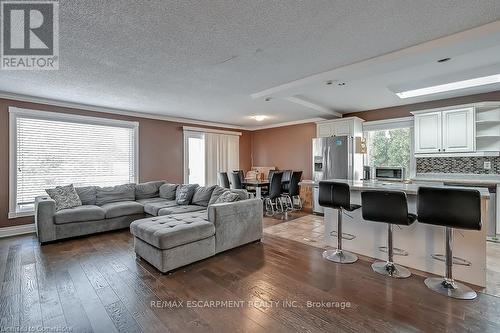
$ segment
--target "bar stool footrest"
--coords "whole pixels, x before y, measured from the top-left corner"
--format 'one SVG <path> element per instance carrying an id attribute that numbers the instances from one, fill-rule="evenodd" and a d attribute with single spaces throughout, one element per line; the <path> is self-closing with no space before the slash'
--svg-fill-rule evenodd
<path id="1" fill-rule="evenodd" d="M 471 262 L 466 260 L 462 258 L 457 257 L 453 257 L 453 264 L 456 265 L 467 266 L 471 266 Z M 431 257 L 436 260 L 444 262 L 446 261 L 446 256 L 442 254 L 435 254 L 431 255 Z"/>
<path id="2" fill-rule="evenodd" d="M 348 240 L 352 240 L 356 238 L 356 236 L 352 234 L 346 233 L 342 233 L 342 239 Z M 332 236 L 336 237 L 337 235 L 337 231 L 333 231 L 329 234 Z"/>
<path id="3" fill-rule="evenodd" d="M 408 256 L 409 254 L 406 250 L 398 248 L 393 248 L 393 255 L 402 256 Z M 387 246 L 382 246 L 378 248 L 381 252 L 386 253 L 388 252 L 388 250 Z"/>

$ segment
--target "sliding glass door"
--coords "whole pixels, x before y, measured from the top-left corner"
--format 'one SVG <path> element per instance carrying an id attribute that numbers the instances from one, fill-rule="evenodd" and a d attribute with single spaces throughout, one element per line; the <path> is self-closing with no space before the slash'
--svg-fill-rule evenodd
<path id="1" fill-rule="evenodd" d="M 204 133 L 185 131 L 184 134 L 184 182 L 191 184 L 198 184 L 201 186 L 205 186 L 205 137 Z"/>

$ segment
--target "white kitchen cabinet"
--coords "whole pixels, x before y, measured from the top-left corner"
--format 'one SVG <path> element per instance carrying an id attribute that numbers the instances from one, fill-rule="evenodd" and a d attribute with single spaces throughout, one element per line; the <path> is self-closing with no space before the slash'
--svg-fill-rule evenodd
<path id="1" fill-rule="evenodd" d="M 331 120 L 322 121 L 317 123 L 317 137 L 343 136 L 362 136 L 362 122 L 365 120 L 355 117 L 349 117 L 347 118 L 343 118 Z"/>
<path id="2" fill-rule="evenodd" d="M 429 112 L 431 113 L 419 114 L 415 114 L 415 153 L 428 153 L 441 152 L 442 142 L 442 112 Z"/>
<path id="3" fill-rule="evenodd" d="M 469 152 L 475 151 L 475 119 L 474 108 L 449 109 L 444 111 L 438 111 L 419 113 L 415 113 L 415 153 L 446 153 Z"/>
<path id="4" fill-rule="evenodd" d="M 330 123 L 320 123 L 322 124 L 317 124 L 317 137 L 328 137 L 334 135 L 332 134 L 334 131 L 334 124 Z"/>
<path id="5" fill-rule="evenodd" d="M 442 111 L 442 152 L 470 152 L 475 150 L 475 125 L 474 108 L 466 108 L 462 109 Z"/>

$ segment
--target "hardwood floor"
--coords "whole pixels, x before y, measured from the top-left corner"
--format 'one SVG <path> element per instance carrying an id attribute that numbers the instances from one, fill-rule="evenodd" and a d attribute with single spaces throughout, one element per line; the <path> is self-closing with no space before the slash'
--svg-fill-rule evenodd
<path id="1" fill-rule="evenodd" d="M 74 332 L 287 332 L 295 331 L 321 332 L 441 332 L 500 332 L 500 298 L 482 294 L 474 301 L 452 300 L 427 290 L 421 277 L 416 276 L 403 280 L 390 280 L 372 273 L 369 262 L 361 261 L 351 265 L 338 265 L 322 260 L 320 249 L 281 238 L 266 236 L 261 243 L 253 243 L 188 266 L 163 276 L 146 262 L 136 260 L 132 247 L 132 237 L 127 230 L 65 241 L 40 247 L 33 235 L 0 239 L 0 330 L 5 331 L 20 328 L 42 327 L 48 332 L 68 332 L 68 327 Z M 277 223 L 274 219 L 266 219 L 266 225 Z"/>

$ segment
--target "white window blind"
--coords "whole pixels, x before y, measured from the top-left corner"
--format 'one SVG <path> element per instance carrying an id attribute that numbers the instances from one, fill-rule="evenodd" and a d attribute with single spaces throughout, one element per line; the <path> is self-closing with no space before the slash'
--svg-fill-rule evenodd
<path id="1" fill-rule="evenodd" d="M 36 111 L 22 110 L 11 108 L 11 146 L 11 160 L 11 184 L 14 188 L 11 192 L 11 211 L 16 213 L 29 211 L 33 211 L 35 196 L 46 195 L 45 189 L 61 185 L 74 184 L 75 187 L 93 185 L 105 186 L 135 182 L 137 177 L 137 123 L 133 122 L 116 121 L 91 117 L 74 116 Z"/>

